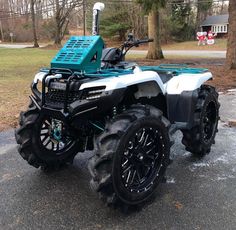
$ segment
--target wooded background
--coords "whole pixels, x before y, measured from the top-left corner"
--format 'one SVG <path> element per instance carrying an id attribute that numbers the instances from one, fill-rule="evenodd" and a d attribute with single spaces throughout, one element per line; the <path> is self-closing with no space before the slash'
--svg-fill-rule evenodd
<path id="1" fill-rule="evenodd" d="M 140 39 L 148 36 L 154 38 L 154 43 L 149 45 L 148 58 L 156 59 L 163 58 L 161 47 L 161 43 L 167 43 L 171 41 L 181 41 L 192 40 L 196 38 L 196 32 L 199 31 L 199 26 L 206 16 L 230 13 L 230 25 L 227 60 L 228 66 L 231 68 L 236 66 L 236 46 L 235 42 L 236 30 L 236 0 L 136 0 L 103 0 L 106 6 L 106 10 L 102 14 L 100 25 L 101 25 L 101 33 L 105 38 L 125 40 L 127 33 L 131 32 Z M 34 47 L 38 47 L 38 41 L 48 41 L 53 40 L 56 45 L 60 46 L 62 40 L 66 34 L 73 34 L 82 35 L 84 30 L 89 34 L 91 29 L 92 7 L 96 1 L 92 0 L 0 0 L 0 41 L 26 42 L 33 41 Z M 235 59 L 233 63 L 231 59 Z"/>
<path id="2" fill-rule="evenodd" d="M 25 42 L 32 41 L 34 36 L 32 32 L 33 28 L 32 19 L 33 18 L 38 39 L 43 41 L 54 40 L 57 44 L 63 38 L 64 34 L 68 34 L 70 30 L 72 32 L 82 33 L 83 29 L 83 5 L 86 11 L 86 28 L 89 34 L 91 27 L 92 10 L 93 4 L 97 1 L 91 0 L 0 0 L 0 28 L 1 26 L 0 40 L 9 41 L 11 40 L 10 34 L 12 33 L 14 42 Z M 180 41 L 190 40 L 195 38 L 195 33 L 199 28 L 200 23 L 209 15 L 228 13 L 228 5 L 226 0 L 166 0 L 165 7 L 160 9 L 161 31 L 161 40 L 166 43 L 173 40 Z M 103 36 L 123 40 L 126 38 L 126 33 L 132 31 L 136 37 L 142 38 L 147 36 L 148 32 L 147 19 L 147 12 L 145 12 L 144 7 L 135 0 L 130 0 L 126 1 L 120 0 L 104 0 L 107 9 L 102 13 L 101 24 L 101 32 Z M 155 3 L 159 1 L 151 1 Z"/>

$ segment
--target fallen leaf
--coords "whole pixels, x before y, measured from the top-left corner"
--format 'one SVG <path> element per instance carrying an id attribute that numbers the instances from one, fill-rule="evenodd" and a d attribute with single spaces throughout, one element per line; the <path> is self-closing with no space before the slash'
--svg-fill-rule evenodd
<path id="1" fill-rule="evenodd" d="M 183 206 L 179 201 L 175 201 L 177 202 L 174 202 L 175 208 L 179 210 L 180 210 L 184 207 Z"/>
<path id="2" fill-rule="evenodd" d="M 236 120 L 231 120 L 233 121 L 229 121 L 228 124 L 230 127 L 236 127 Z"/>

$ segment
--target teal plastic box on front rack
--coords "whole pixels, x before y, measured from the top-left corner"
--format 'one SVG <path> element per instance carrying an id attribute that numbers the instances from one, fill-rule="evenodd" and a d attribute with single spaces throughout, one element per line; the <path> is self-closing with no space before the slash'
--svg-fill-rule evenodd
<path id="1" fill-rule="evenodd" d="M 63 47 L 53 59 L 51 63 L 51 68 L 63 68 L 78 72 L 83 72 L 81 73 L 88 72 L 86 73 L 96 72 L 101 66 L 101 62 L 102 50 L 104 46 L 104 42 L 100 36 L 72 36 L 66 43 Z"/>

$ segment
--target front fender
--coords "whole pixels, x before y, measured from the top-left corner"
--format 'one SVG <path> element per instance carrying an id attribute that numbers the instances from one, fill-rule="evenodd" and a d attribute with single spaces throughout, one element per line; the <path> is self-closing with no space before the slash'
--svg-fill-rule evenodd
<path id="1" fill-rule="evenodd" d="M 100 86 L 104 86 L 107 88 L 104 90 L 109 91 L 114 90 L 122 88 L 126 88 L 133 85 L 137 85 L 141 83 L 150 82 L 154 82 L 158 85 L 164 95 L 165 89 L 164 85 L 159 76 L 156 72 L 152 71 L 140 71 L 142 72 L 137 72 L 133 74 L 122 75 L 115 77 L 109 77 L 85 83 L 81 85 L 80 90 L 88 88 L 91 88 Z"/>

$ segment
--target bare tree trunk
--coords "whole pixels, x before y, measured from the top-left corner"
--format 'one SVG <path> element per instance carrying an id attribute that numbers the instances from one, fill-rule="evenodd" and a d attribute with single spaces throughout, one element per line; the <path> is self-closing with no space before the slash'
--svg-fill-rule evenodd
<path id="1" fill-rule="evenodd" d="M 201 5 L 200 0 L 198 0 L 197 5 L 197 9 L 196 24 L 196 32 L 200 31 L 201 27 L 200 29 L 200 25 L 202 21 L 203 17 L 202 18 L 202 13 L 203 13 L 201 9 Z"/>
<path id="2" fill-rule="evenodd" d="M 56 18 L 56 30 L 54 44 L 60 47 L 61 45 L 61 30 L 60 23 Z"/>
<path id="3" fill-rule="evenodd" d="M 33 47 L 38 48 L 36 47 L 40 47 L 39 46 L 37 39 L 36 25 L 35 20 L 35 12 L 34 8 L 35 0 L 31 0 L 31 9 L 32 25 L 33 35 L 34 43 Z"/>
<path id="4" fill-rule="evenodd" d="M 56 30 L 54 42 L 55 45 L 61 47 L 61 42 L 66 32 L 69 22 L 69 17 L 71 13 L 72 9 L 73 11 L 75 7 L 82 4 L 82 2 L 77 0 L 74 0 L 69 3 L 66 3 L 68 2 L 64 0 L 62 1 L 56 0 L 55 3 L 56 3 L 55 22 Z"/>
<path id="5" fill-rule="evenodd" d="M 55 37 L 54 44 L 58 46 L 61 46 L 61 40 L 60 36 L 61 38 L 60 33 L 61 33 L 60 20 L 60 9 L 59 0 L 56 0 L 56 13 L 55 17 L 56 25 L 56 32 Z"/>
<path id="6" fill-rule="evenodd" d="M 136 38 L 142 38 L 147 37 L 147 26 L 144 19 L 144 15 L 142 13 L 143 10 L 142 10 L 141 6 L 134 4 L 136 3 L 131 4 L 129 2 L 127 5 L 129 13 L 130 11 L 129 18 L 130 22 L 131 20 L 131 24 L 133 29 L 133 33 Z"/>
<path id="7" fill-rule="evenodd" d="M 148 20 L 148 34 L 149 38 L 153 38 L 154 40 L 154 42 L 149 43 L 149 45 L 147 57 L 149 59 L 162 59 L 164 58 L 163 53 L 161 47 L 161 43 L 160 24 L 160 15 L 159 11 L 153 11 L 153 10 L 149 13 Z"/>
<path id="8" fill-rule="evenodd" d="M 222 0 L 221 4 L 220 13 L 221 15 L 223 13 L 224 7 L 224 0 Z"/>
<path id="9" fill-rule="evenodd" d="M 227 69 L 236 69 L 236 1 L 234 0 L 230 0 L 229 3 L 229 30 L 228 37 L 227 54 L 226 65 Z"/>
<path id="10" fill-rule="evenodd" d="M 4 36 L 2 24 L 1 19 L 0 21 L 0 31 L 1 35 L 1 39 L 4 43 Z"/>

